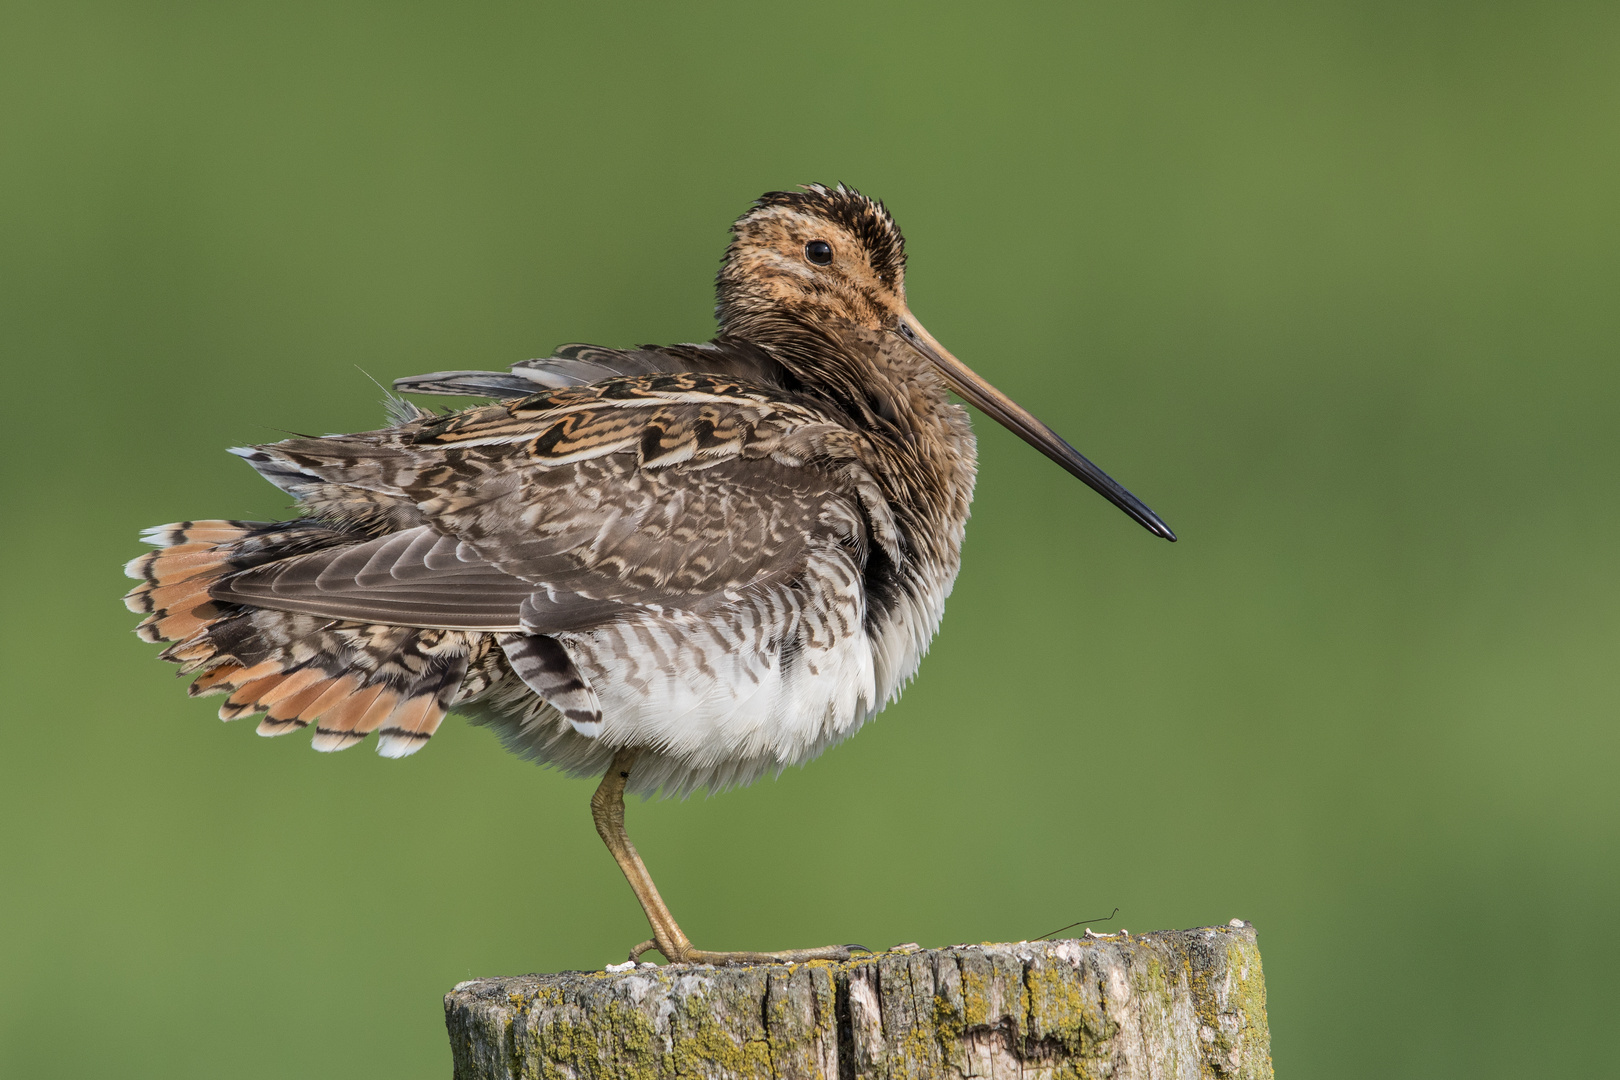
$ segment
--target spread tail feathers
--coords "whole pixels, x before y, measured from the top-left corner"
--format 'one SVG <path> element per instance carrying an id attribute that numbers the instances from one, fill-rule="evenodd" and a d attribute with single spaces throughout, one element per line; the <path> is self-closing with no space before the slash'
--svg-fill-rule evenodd
<path id="1" fill-rule="evenodd" d="M 257 732 L 272 737 L 315 725 L 313 748 L 327 752 L 348 748 L 376 730 L 380 755 L 404 757 L 423 747 L 453 704 L 486 688 L 496 659 L 488 635 L 470 632 L 375 625 L 215 601 L 208 591 L 223 575 L 286 556 L 365 538 L 308 522 L 268 523 L 216 520 L 182 522 L 147 530 L 142 537 L 159 548 L 129 562 L 125 572 L 142 582 L 124 598 L 129 609 L 145 616 L 136 631 L 146 641 L 172 643 L 161 657 L 180 665 L 180 675 L 200 673 L 190 688 L 191 696 L 228 695 L 219 712 L 225 721 L 263 713 Z"/>

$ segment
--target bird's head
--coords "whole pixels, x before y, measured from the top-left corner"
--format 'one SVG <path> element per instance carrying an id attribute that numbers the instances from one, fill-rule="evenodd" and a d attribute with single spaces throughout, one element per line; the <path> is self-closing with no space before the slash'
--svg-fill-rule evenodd
<path id="1" fill-rule="evenodd" d="M 902 233 L 882 203 L 841 184 L 832 189 L 815 183 L 795 192 L 768 192 L 732 226 L 733 237 L 717 279 L 717 315 L 723 333 L 774 346 L 786 358 L 823 330 L 850 325 L 891 338 L 896 348 L 909 350 L 928 361 L 950 388 L 1100 493 L 1154 534 L 1174 541 L 1174 533 L 1148 508 L 1040 421 L 971 370 L 934 339 L 908 309 L 904 290 L 905 248 Z"/>
<path id="2" fill-rule="evenodd" d="M 718 315 L 723 331 L 746 337 L 768 336 L 783 324 L 810 326 L 844 323 L 876 330 L 890 327 L 905 311 L 904 275 L 906 256 L 903 236 L 883 204 L 842 185 L 830 188 L 817 184 L 792 192 L 769 192 L 732 225 L 733 238 L 717 280 Z"/>

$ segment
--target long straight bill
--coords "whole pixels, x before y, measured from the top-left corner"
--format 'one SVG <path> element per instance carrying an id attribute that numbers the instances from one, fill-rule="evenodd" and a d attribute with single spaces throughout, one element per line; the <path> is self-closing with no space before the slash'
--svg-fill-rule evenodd
<path id="1" fill-rule="evenodd" d="M 1085 483 L 1154 534 L 1172 542 L 1176 540 L 1175 534 L 1153 511 L 1065 441 L 1050 428 L 979 376 L 938 343 L 914 317 L 907 312 L 900 321 L 899 334 L 937 367 L 955 392 Z"/>

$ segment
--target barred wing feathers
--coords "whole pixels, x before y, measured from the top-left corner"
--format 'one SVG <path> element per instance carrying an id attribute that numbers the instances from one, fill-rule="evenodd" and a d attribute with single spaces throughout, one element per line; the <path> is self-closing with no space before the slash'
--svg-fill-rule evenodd
<path id="1" fill-rule="evenodd" d="M 177 643 L 166 656 L 203 673 L 192 692 L 229 694 L 221 717 L 267 712 L 260 732 L 275 735 L 317 721 L 317 748 L 341 749 L 380 729 L 385 753 L 408 754 L 426 740 L 448 708 L 491 684 L 494 654 L 583 734 L 599 731 L 601 707 L 592 688 L 552 635 L 588 629 L 633 613 L 704 612 L 765 588 L 795 589 L 819 550 L 861 564 L 869 541 L 883 546 L 898 565 L 901 556 L 889 507 L 861 460 L 861 441 L 808 406 L 780 403 L 759 388 L 714 377 L 662 375 L 615 379 L 356 435 L 294 440 L 238 451 L 262 473 L 295 496 L 319 518 L 285 524 L 188 523 L 163 537 L 175 544 L 131 567 L 149 580 L 131 599 L 150 616 L 145 634 Z M 162 606 L 172 592 L 183 610 Z"/>

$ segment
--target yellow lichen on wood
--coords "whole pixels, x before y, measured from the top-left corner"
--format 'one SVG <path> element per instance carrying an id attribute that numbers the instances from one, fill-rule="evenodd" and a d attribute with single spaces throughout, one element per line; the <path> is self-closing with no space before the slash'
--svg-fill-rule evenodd
<path id="1" fill-rule="evenodd" d="M 578 973 L 462 983 L 446 1000 L 457 1080 L 516 1080 L 520 1077 L 620 1080 L 702 1077 L 834 1080 L 1011 1075 L 1074 1080 L 1175 1074 L 1271 1080 L 1264 984 L 1253 927 L 1242 925 L 1136 936 L 898 951 L 846 961 L 724 969 L 690 966 L 643 967 L 620 973 Z"/>

